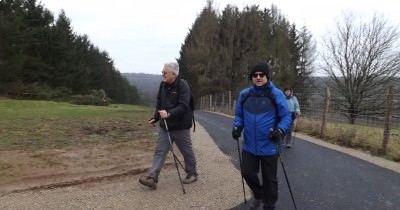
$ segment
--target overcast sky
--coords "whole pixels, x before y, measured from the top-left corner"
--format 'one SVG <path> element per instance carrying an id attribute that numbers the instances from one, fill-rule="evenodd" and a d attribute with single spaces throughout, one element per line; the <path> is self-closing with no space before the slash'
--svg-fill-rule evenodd
<path id="1" fill-rule="evenodd" d="M 206 0 L 86 0 L 38 0 L 57 17 L 62 8 L 70 19 L 74 32 L 82 35 L 87 34 L 92 43 L 108 53 L 113 60 L 117 69 L 124 74 L 129 72 L 159 74 L 165 62 L 175 61 L 179 56 L 180 49 L 188 32 L 196 18 L 206 5 Z M 262 8 L 270 8 L 272 4 L 276 5 L 282 14 L 286 16 L 291 23 L 295 23 L 298 27 L 305 26 L 310 30 L 317 42 L 334 26 L 335 21 L 345 10 L 368 16 L 376 13 L 381 14 L 395 24 L 400 24 L 400 0 L 332 0 L 328 1 L 320 0 L 266 0 L 262 1 L 252 0 L 214 0 L 214 4 L 221 12 L 229 4 L 237 6 L 240 10 L 247 5 L 258 5 Z"/>

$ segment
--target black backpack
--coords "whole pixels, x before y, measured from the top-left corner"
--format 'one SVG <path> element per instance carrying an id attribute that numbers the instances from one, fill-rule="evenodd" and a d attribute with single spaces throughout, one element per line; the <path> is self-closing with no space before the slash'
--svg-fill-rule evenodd
<path id="1" fill-rule="evenodd" d="M 177 87 L 178 85 L 177 92 L 179 97 L 179 85 L 181 84 L 179 84 L 181 80 L 184 80 L 188 85 L 190 89 L 190 98 L 189 107 L 191 110 L 192 114 L 193 128 L 193 133 L 195 130 L 195 124 L 194 115 L 195 105 L 195 101 L 192 90 L 192 85 L 186 80 L 180 77 L 176 78 L 179 79 L 178 82 Z"/>
<path id="2" fill-rule="evenodd" d="M 195 106 L 195 102 L 192 90 L 192 86 L 191 85 L 188 81 L 184 79 L 179 76 L 179 77 L 176 78 L 178 79 L 177 86 L 177 93 L 179 98 L 180 90 L 180 84 L 181 80 L 184 80 L 188 85 L 190 89 L 190 96 L 189 107 L 192 113 L 193 129 L 193 133 L 195 130 L 195 125 L 194 114 Z M 160 83 L 159 91 L 160 93 L 163 83 L 163 82 Z"/>
<path id="3" fill-rule="evenodd" d="M 190 99 L 189 106 L 192 112 L 193 111 L 195 110 L 195 102 L 192 90 L 192 85 L 186 80 L 182 78 L 179 78 L 178 84 L 178 88 L 179 86 L 179 84 L 181 80 L 187 81 L 186 82 L 188 85 L 190 89 Z M 179 93 L 179 88 L 178 89 L 178 95 Z"/>

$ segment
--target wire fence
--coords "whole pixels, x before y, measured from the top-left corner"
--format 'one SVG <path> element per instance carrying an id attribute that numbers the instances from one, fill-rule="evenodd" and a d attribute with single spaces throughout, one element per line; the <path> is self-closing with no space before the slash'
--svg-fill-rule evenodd
<path id="1" fill-rule="evenodd" d="M 379 107 L 379 109 L 373 108 L 361 111 L 348 108 L 346 99 L 336 92 L 332 92 L 329 89 L 325 90 L 307 89 L 295 92 L 294 94 L 299 100 L 302 116 L 297 124 L 300 130 L 322 138 L 326 137 L 331 139 L 333 134 L 339 139 L 353 139 L 343 141 L 350 146 L 359 146 L 371 151 L 371 148 L 379 148 L 381 149 L 389 143 L 389 147 L 394 143 L 398 144 L 400 150 L 400 93 L 395 91 L 392 86 L 391 89 L 373 99 L 363 98 L 363 105 L 368 104 L 372 107 Z M 237 98 L 239 93 L 230 91 L 211 95 L 202 96 L 198 102 L 199 109 L 217 112 L 221 112 L 230 115 L 234 115 L 234 110 Z M 365 142 L 367 138 L 373 138 L 374 141 Z M 376 150 L 375 153 L 380 153 Z M 400 160 L 400 153 L 398 159 Z"/>

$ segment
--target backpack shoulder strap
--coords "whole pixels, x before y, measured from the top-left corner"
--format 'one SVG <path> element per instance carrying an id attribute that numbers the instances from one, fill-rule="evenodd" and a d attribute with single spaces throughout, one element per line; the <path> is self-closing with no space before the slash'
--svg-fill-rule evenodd
<path id="1" fill-rule="evenodd" d="M 249 90 L 242 98 L 240 103 L 243 109 L 243 106 L 246 100 L 252 95 L 253 95 L 253 92 L 250 88 Z"/>
<path id="2" fill-rule="evenodd" d="M 278 116 L 278 112 L 277 107 L 278 107 L 276 101 L 276 97 L 273 93 L 272 95 L 272 90 L 266 89 L 268 90 L 265 90 L 259 95 L 263 97 L 268 97 L 271 101 L 273 104 L 275 108 L 276 116 Z M 248 93 L 247 93 L 242 97 L 241 102 L 242 109 L 245 102 L 249 97 L 255 95 L 254 90 L 253 92 L 251 88 Z"/>
<path id="3" fill-rule="evenodd" d="M 177 86 L 178 86 L 177 90 L 178 96 L 179 98 L 180 90 L 180 84 L 181 80 L 182 80 L 188 84 L 190 93 L 189 108 L 192 113 L 193 130 L 193 132 L 195 132 L 195 128 L 196 126 L 194 116 L 194 104 L 192 92 L 192 86 L 184 79 L 180 77 L 177 77 L 178 81 Z"/>
<path id="4" fill-rule="evenodd" d="M 275 115 L 278 119 L 279 118 L 278 109 L 278 105 L 276 101 L 276 96 L 272 93 L 272 89 L 267 89 L 259 96 L 268 97 L 270 99 L 273 104 L 275 108 Z M 249 97 L 254 95 L 254 93 L 250 88 L 249 92 L 244 95 L 241 101 L 242 109 L 245 102 Z M 276 124 L 275 127 L 277 126 Z M 243 111 L 242 112 L 243 114 Z"/>
<path id="5" fill-rule="evenodd" d="M 265 90 L 259 95 L 263 97 L 268 97 L 272 102 L 274 104 L 275 108 L 277 107 L 276 98 L 274 94 L 272 94 L 272 90 Z M 254 96 L 255 95 L 254 91 L 251 90 L 251 89 L 242 97 L 241 102 L 242 108 L 245 102 L 250 96 Z"/>
<path id="6" fill-rule="evenodd" d="M 161 92 L 163 85 L 164 87 L 164 83 L 165 82 L 161 81 L 159 87 L 158 93 L 157 96 L 157 100 L 160 101 L 161 97 Z"/>

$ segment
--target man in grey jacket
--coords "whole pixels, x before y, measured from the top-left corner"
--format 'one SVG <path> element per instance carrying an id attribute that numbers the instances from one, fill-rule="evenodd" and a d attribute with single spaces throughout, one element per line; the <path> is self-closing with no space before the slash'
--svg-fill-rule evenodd
<path id="1" fill-rule="evenodd" d="M 190 129 L 192 125 L 193 110 L 191 110 L 190 105 L 191 90 L 188 83 L 179 77 L 179 67 L 177 63 L 174 62 L 170 63 L 166 63 L 162 71 L 163 79 L 158 93 L 156 109 L 153 117 L 147 122 L 153 124 L 159 121 L 160 125 L 159 137 L 153 158 L 153 162 L 151 167 L 147 176 L 143 176 L 138 179 L 140 183 L 152 189 L 156 189 L 158 180 L 158 177 L 167 155 L 171 147 L 168 137 L 168 131 L 172 141 L 175 142 L 184 159 L 185 171 L 187 174 L 186 178 L 182 181 L 185 184 L 189 184 L 197 181 L 196 161 L 192 145 L 190 134 Z M 166 126 L 164 122 L 168 123 Z"/>

